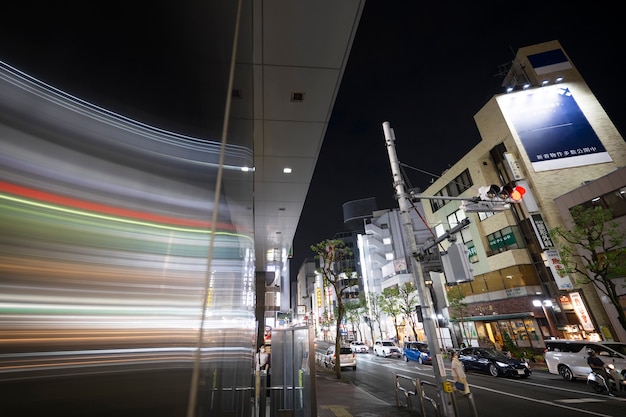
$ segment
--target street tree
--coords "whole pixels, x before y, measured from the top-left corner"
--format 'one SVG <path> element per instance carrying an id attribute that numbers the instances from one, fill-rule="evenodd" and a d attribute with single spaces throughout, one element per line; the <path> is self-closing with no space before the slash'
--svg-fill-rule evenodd
<path id="1" fill-rule="evenodd" d="M 626 273 L 626 231 L 618 222 L 614 221 L 612 211 L 601 206 L 586 207 L 577 206 L 569 210 L 574 223 L 568 230 L 560 226 L 550 230 L 550 234 L 559 244 L 562 262 L 564 266 L 563 274 L 573 274 L 577 284 L 584 285 L 591 284 L 610 301 L 617 311 L 617 318 L 622 327 L 626 331 L 626 315 L 620 301 L 617 289 L 618 285 L 624 287 L 623 277 Z"/>
<path id="2" fill-rule="evenodd" d="M 399 287 L 399 306 L 401 311 L 408 320 L 410 324 L 413 334 L 414 339 L 412 340 L 417 340 L 417 323 L 415 311 L 415 308 L 419 303 L 418 295 L 412 283 L 408 282 L 403 285 Z"/>
<path id="3" fill-rule="evenodd" d="M 402 312 L 399 303 L 400 299 L 399 295 L 399 291 L 397 287 L 390 287 L 384 289 L 379 297 L 379 302 L 382 311 L 392 317 L 393 322 L 396 336 L 399 339 L 400 334 L 399 329 L 398 319 Z"/>
<path id="4" fill-rule="evenodd" d="M 364 309 L 358 301 L 354 300 L 344 304 L 345 311 L 346 321 L 351 324 L 352 328 L 357 330 L 359 336 L 358 339 L 363 341 L 363 336 L 361 332 L 360 325 L 361 318 L 363 314 Z"/>
<path id="5" fill-rule="evenodd" d="M 379 334 L 379 338 L 383 340 L 383 334 L 381 324 L 381 320 L 382 312 L 377 293 L 371 292 L 366 296 L 366 306 L 368 314 L 368 319 L 371 329 L 373 329 L 374 324 L 376 324 L 378 328 Z M 374 332 L 372 331 L 372 338 L 376 339 Z"/>
<path id="6" fill-rule="evenodd" d="M 462 292 L 460 286 L 456 285 L 452 286 L 448 286 L 447 289 L 448 308 L 451 318 L 459 321 L 461 325 L 461 345 L 470 346 L 469 338 L 466 333 L 467 331 L 466 320 L 470 315 L 470 311 L 468 305 L 465 301 L 465 297 Z"/>
<path id="7" fill-rule="evenodd" d="M 336 326 L 335 345 L 335 370 L 337 379 L 341 379 L 341 363 L 340 358 L 341 336 L 341 326 L 345 315 L 344 294 L 353 286 L 358 284 L 358 278 L 348 265 L 348 261 L 352 258 L 352 253 L 343 241 L 326 239 L 310 247 L 315 254 L 315 259 L 319 260 L 319 268 L 315 271 L 323 276 L 324 287 L 332 287 L 336 300 L 336 309 L 335 322 Z"/>
<path id="8" fill-rule="evenodd" d="M 361 313 L 363 317 L 364 322 L 366 323 L 370 330 L 370 335 L 371 339 L 374 339 L 373 321 L 369 317 L 367 298 L 365 294 L 361 293 L 358 301 Z M 365 332 L 364 336 L 363 341 L 367 343 L 367 335 Z"/>

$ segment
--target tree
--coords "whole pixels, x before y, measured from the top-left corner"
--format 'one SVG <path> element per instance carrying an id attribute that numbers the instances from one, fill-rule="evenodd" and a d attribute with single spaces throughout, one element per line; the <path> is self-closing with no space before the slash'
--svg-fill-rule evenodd
<path id="1" fill-rule="evenodd" d="M 359 308 L 365 322 L 368 326 L 370 330 L 370 335 L 372 339 L 374 339 L 373 322 L 369 316 L 369 310 L 368 306 L 367 297 L 362 292 L 359 296 Z M 367 334 L 364 334 L 363 341 L 367 342 Z"/>
<path id="2" fill-rule="evenodd" d="M 365 301 L 368 314 L 368 319 L 370 327 L 372 331 L 372 338 L 376 340 L 373 330 L 374 322 L 378 325 L 379 334 L 379 338 L 383 340 L 383 334 L 381 326 L 381 317 L 382 313 L 378 298 L 378 294 L 372 292 L 368 294 L 368 295 Z"/>
<path id="3" fill-rule="evenodd" d="M 392 287 L 384 289 L 379 297 L 379 303 L 382 311 L 387 314 L 391 316 L 393 320 L 395 330 L 396 338 L 399 338 L 398 323 L 398 318 L 402 311 L 399 304 L 399 291 L 397 287 Z"/>
<path id="4" fill-rule="evenodd" d="M 353 329 L 356 328 L 359 335 L 358 339 L 363 340 L 363 335 L 361 334 L 361 330 L 359 325 L 363 314 L 364 309 L 359 302 L 355 302 L 351 301 L 352 302 L 348 302 L 344 305 L 345 311 L 346 321 L 350 323 Z"/>
<path id="5" fill-rule="evenodd" d="M 470 346 L 469 337 L 465 334 L 466 330 L 465 319 L 470 316 L 468 305 L 464 302 L 465 298 L 459 286 L 452 286 L 447 288 L 448 310 L 449 310 L 451 319 L 459 320 L 461 324 L 461 345 Z"/>
<path id="6" fill-rule="evenodd" d="M 417 325 L 416 321 L 415 308 L 419 303 L 417 292 L 416 292 L 412 283 L 407 283 L 399 288 L 399 306 L 402 312 L 409 321 L 413 334 L 415 340 L 417 340 Z"/>
<path id="7" fill-rule="evenodd" d="M 569 211 L 575 224 L 568 230 L 559 226 L 550 230 L 551 236 L 559 243 L 562 262 L 564 266 L 563 274 L 575 274 L 576 283 L 580 285 L 592 284 L 599 292 L 608 298 L 617 311 L 619 322 L 626 331 L 626 314 L 618 299 L 616 279 L 626 276 L 626 231 L 613 218 L 611 210 L 598 206 L 590 207 L 576 206 Z"/>
<path id="8" fill-rule="evenodd" d="M 341 325 L 343 321 L 345 313 L 345 307 L 343 301 L 343 294 L 353 286 L 358 284 L 358 279 L 353 272 L 347 265 L 347 261 L 351 258 L 352 253 L 342 240 L 330 240 L 328 239 L 311 246 L 311 250 L 316 254 L 315 258 L 319 260 L 319 268 L 315 271 L 323 276 L 324 286 L 332 286 L 336 299 L 336 313 L 335 320 L 336 326 L 335 349 L 336 354 L 335 363 L 335 370 L 337 379 L 341 379 L 341 364 L 340 360 L 341 334 Z"/>

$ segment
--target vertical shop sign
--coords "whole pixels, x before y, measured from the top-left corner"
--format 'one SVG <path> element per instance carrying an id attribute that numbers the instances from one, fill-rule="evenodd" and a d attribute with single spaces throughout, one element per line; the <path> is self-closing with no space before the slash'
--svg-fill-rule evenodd
<path id="1" fill-rule="evenodd" d="M 544 250 L 548 248 L 553 248 L 554 244 L 550 236 L 548 228 L 544 220 L 540 214 L 531 214 L 532 224 L 541 246 Z"/>
<path id="2" fill-rule="evenodd" d="M 576 314 L 584 330 L 588 332 L 592 332 L 595 331 L 594 326 L 592 322 L 582 298 L 578 292 L 573 292 L 569 294 Z"/>
<path id="3" fill-rule="evenodd" d="M 505 151 L 504 156 L 509 168 L 514 180 L 520 180 L 524 178 L 519 164 L 514 155 L 510 152 L 506 152 Z"/>
<path id="4" fill-rule="evenodd" d="M 565 266 L 562 264 L 559 252 L 553 249 L 551 250 L 545 250 L 544 253 L 548 262 L 550 269 L 551 270 L 558 288 L 560 290 L 574 289 L 572 283 L 569 277 L 565 271 Z"/>

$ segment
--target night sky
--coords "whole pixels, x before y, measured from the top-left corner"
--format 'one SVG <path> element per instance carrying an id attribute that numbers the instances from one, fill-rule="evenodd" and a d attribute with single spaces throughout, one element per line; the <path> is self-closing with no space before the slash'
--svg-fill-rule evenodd
<path id="1" fill-rule="evenodd" d="M 407 171 L 412 186 L 423 188 L 481 140 L 472 118 L 493 95 L 502 92 L 501 66 L 510 62 L 518 48 L 558 39 L 623 136 L 626 132 L 622 62 L 626 34 L 619 2 L 588 2 L 582 7 L 569 2 L 424 2 L 412 0 L 369 0 L 366 4 L 297 231 L 291 270 L 294 275 L 304 258 L 313 256 L 309 246 L 344 230 L 342 206 L 347 201 L 375 197 L 380 208 L 397 208 L 381 124 L 388 120 L 395 131 L 398 160 L 416 169 Z M 83 8 L 72 7 L 74 3 L 41 2 L 44 7 L 25 2 L 3 7 L 3 23 L 0 27 L 0 59 L 50 84 L 106 108 L 159 127 L 192 135 L 203 134 L 202 89 L 202 39 L 206 39 L 206 28 L 202 20 L 202 2 L 153 2 L 144 8 L 132 2 L 83 3 Z"/>
<path id="2" fill-rule="evenodd" d="M 596 3 L 588 3 L 584 9 L 563 8 L 569 3 L 543 2 L 532 9 L 521 3 L 493 2 L 491 7 L 478 10 L 475 2 L 439 2 L 387 1 L 369 1 L 366 5 L 296 234 L 291 271 L 293 276 L 305 258 L 313 256 L 309 246 L 344 230 L 342 204 L 348 201 L 375 197 L 379 208 L 398 208 L 381 124 L 388 120 L 395 132 L 398 161 L 416 169 L 406 169 L 410 185 L 424 189 L 447 168 L 455 163 L 481 140 L 473 117 L 494 95 L 503 92 L 501 66 L 510 62 L 519 48 L 552 40 L 559 41 L 622 135 L 626 136 L 625 106 L 622 98 L 626 89 L 616 77 L 620 71 L 620 52 L 626 32 L 614 7 Z"/>

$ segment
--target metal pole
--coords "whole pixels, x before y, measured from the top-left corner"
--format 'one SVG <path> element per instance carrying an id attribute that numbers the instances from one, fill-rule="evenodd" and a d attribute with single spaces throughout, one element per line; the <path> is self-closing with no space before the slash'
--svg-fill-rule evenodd
<path id="1" fill-rule="evenodd" d="M 448 401 L 445 400 L 444 387 L 446 372 L 434 322 L 434 314 L 432 300 L 426 288 L 422 269 L 417 257 L 420 253 L 415 239 L 415 235 L 410 214 L 411 205 L 405 190 L 405 186 L 395 148 L 395 136 L 389 122 L 383 122 L 383 129 L 393 177 L 393 183 L 399 203 L 401 220 L 405 231 L 407 242 L 412 253 L 411 260 L 414 281 L 423 311 L 427 314 L 423 314 L 425 332 L 431 354 L 435 358 L 432 362 L 438 397 L 441 416 L 446 417 L 450 415 Z"/>

